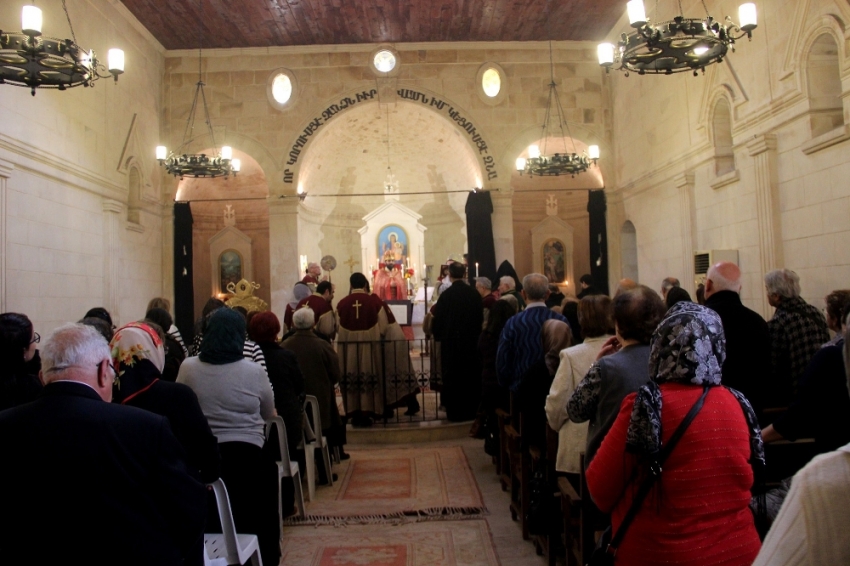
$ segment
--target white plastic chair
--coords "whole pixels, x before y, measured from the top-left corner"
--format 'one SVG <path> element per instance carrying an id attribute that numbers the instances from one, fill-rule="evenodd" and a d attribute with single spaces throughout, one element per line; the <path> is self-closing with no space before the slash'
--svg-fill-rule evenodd
<path id="1" fill-rule="evenodd" d="M 254 566 L 262 566 L 257 534 L 237 534 L 233 520 L 228 494 L 223 480 L 219 479 L 210 484 L 214 492 L 223 533 L 219 534 L 204 534 L 205 552 L 205 560 L 213 564 L 220 563 L 218 559 L 224 559 L 227 564 L 235 564 L 244 565 L 250 562 Z"/>
<path id="2" fill-rule="evenodd" d="M 265 436 L 268 441 L 272 427 L 277 428 L 277 434 L 279 446 L 279 453 L 281 456 L 281 460 L 276 462 L 278 469 L 278 493 L 277 498 L 281 523 L 281 540 L 283 537 L 282 523 L 283 519 L 283 513 L 281 493 L 281 479 L 288 477 L 293 479 L 295 502 L 298 512 L 299 517 L 305 517 L 305 508 L 302 484 L 300 470 L 298 462 L 292 461 L 289 454 L 286 429 L 283 419 L 279 415 L 266 420 L 265 426 Z"/>
<path id="3" fill-rule="evenodd" d="M 305 416 L 312 415 L 312 427 L 309 418 L 305 418 L 302 443 L 305 455 L 308 489 L 308 496 L 310 501 L 315 500 L 316 472 L 314 453 L 317 448 L 321 450 L 324 468 L 327 479 L 327 485 L 333 486 L 333 476 L 329 450 L 326 439 L 320 432 L 323 431 L 318 401 L 315 396 L 308 395 L 305 399 L 304 408 Z M 309 440 L 312 436 L 313 440 Z"/>

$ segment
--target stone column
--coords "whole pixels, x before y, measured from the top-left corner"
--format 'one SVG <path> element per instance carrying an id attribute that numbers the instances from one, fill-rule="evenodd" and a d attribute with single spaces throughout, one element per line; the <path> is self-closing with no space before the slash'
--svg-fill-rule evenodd
<path id="1" fill-rule="evenodd" d="M 492 224 L 494 239 L 494 244 L 497 269 L 505 259 L 515 266 L 514 245 L 514 235 L 512 205 L 513 189 L 501 189 L 503 190 L 490 192 L 493 207 Z"/>
<path id="2" fill-rule="evenodd" d="M 269 225 L 271 304 L 271 308 L 282 321 L 286 306 L 290 299 L 293 285 L 301 279 L 298 251 L 298 218 L 300 201 L 295 197 L 280 198 L 276 196 L 269 196 Z"/>
<path id="3" fill-rule="evenodd" d="M 768 272 L 782 267 L 784 263 L 782 248 L 781 227 L 779 209 L 776 140 L 776 136 L 772 134 L 764 134 L 756 137 L 747 143 L 747 149 L 750 155 L 754 160 L 754 172 L 757 203 L 757 221 L 758 225 L 760 261 L 759 282 L 763 281 L 764 275 Z M 769 309 L 762 293 L 761 304 L 761 313 L 766 316 Z"/>
<path id="4" fill-rule="evenodd" d="M 120 242 L 121 214 L 124 209 L 123 204 L 116 200 L 104 198 L 102 204 L 104 214 L 103 220 L 103 305 L 110 313 L 116 327 L 121 320 L 119 310 L 119 296 L 120 259 L 121 247 Z"/>
<path id="5" fill-rule="evenodd" d="M 696 241 L 696 230 L 694 198 L 694 173 L 686 172 L 674 177 L 674 182 L 679 192 L 680 214 L 680 226 L 682 242 L 682 252 L 683 256 L 681 285 L 684 289 L 688 291 L 695 300 L 694 248 Z"/>
<path id="6" fill-rule="evenodd" d="M 13 164 L 4 161 L 0 161 L 0 313 L 7 312 L 7 280 L 6 269 L 7 247 L 6 239 L 7 195 L 7 183 L 14 167 Z"/>
<path id="7" fill-rule="evenodd" d="M 607 234 L 608 246 L 610 290 L 615 293 L 620 280 L 624 277 L 622 268 L 621 235 L 622 227 L 625 221 L 625 213 L 622 195 L 619 191 L 607 192 L 608 211 Z M 580 289 L 577 280 L 575 290 Z"/>

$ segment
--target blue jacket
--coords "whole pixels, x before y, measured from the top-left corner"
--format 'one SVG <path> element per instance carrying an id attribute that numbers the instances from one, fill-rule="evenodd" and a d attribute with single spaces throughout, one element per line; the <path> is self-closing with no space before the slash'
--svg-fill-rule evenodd
<path id="1" fill-rule="evenodd" d="M 510 318 L 501 333 L 497 354 L 496 365 L 498 380 L 501 386 L 509 388 L 513 393 L 518 390 L 523 376 L 532 365 L 544 358 L 542 339 L 542 326 L 546 320 L 554 319 L 569 323 L 562 315 L 558 314 L 543 305 L 539 307 L 531 307 Z"/>

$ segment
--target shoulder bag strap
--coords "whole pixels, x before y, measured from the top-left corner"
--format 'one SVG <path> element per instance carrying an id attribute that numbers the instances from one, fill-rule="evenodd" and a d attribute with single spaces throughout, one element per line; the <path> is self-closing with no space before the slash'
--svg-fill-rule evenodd
<path id="1" fill-rule="evenodd" d="M 662 448 L 657 457 L 650 465 L 650 473 L 641 485 L 629 509 L 617 531 L 606 549 L 606 553 L 614 556 L 631 523 L 637 514 L 644 500 L 661 474 L 663 464 L 703 406 L 710 386 L 704 386 L 703 393 L 677 428 L 666 445 Z"/>

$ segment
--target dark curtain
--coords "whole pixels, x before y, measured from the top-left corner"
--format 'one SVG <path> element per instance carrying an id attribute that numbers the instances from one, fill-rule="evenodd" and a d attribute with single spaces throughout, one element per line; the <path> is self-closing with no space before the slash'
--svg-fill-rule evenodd
<path id="1" fill-rule="evenodd" d="M 609 275 L 607 243 L 606 212 L 607 208 L 604 190 L 590 190 L 587 208 L 589 215 L 590 259 L 591 274 L 595 286 L 606 294 L 610 294 L 609 289 Z"/>
<path id="2" fill-rule="evenodd" d="M 194 338 L 194 301 L 193 278 L 193 237 L 192 233 L 193 221 L 191 210 L 189 203 L 175 202 L 174 208 L 174 321 L 187 345 L 191 344 Z"/>
<path id="3" fill-rule="evenodd" d="M 471 192 L 468 197 L 465 209 L 467 221 L 468 253 L 468 275 L 471 283 L 475 276 L 475 262 L 479 264 L 478 272 L 480 277 L 486 277 L 493 281 L 496 274 L 496 264 L 492 222 L 493 206 L 489 192 Z"/>

